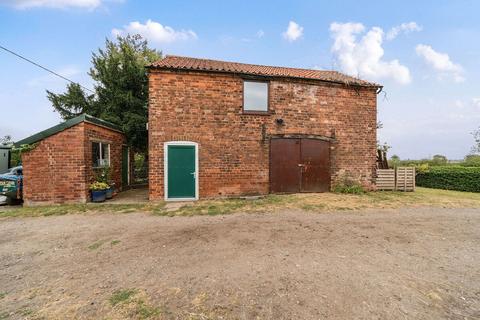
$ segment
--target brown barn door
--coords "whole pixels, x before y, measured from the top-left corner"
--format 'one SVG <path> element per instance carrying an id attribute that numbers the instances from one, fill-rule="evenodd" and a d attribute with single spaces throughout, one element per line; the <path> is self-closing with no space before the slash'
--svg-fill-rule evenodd
<path id="1" fill-rule="evenodd" d="M 329 142 L 320 140 L 306 139 L 301 139 L 301 164 L 302 171 L 301 192 L 326 192 L 330 190 L 330 149 Z"/>
<path id="2" fill-rule="evenodd" d="M 315 192 L 325 192 L 330 190 L 330 153 L 329 142 L 320 140 L 306 139 L 279 139 L 271 139 L 270 146 L 270 192 L 276 193 Z"/>
<path id="3" fill-rule="evenodd" d="M 270 146 L 270 191 L 273 193 L 291 193 L 300 192 L 301 177 L 300 156 L 300 139 L 271 139 Z"/>

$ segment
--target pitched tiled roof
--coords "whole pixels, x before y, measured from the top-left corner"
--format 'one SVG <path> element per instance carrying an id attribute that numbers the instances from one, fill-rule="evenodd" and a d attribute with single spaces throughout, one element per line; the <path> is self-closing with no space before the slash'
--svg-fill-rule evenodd
<path id="1" fill-rule="evenodd" d="M 331 71 L 317 70 L 294 68 L 269 66 L 248 64 L 242 63 L 186 57 L 167 55 L 166 57 L 151 64 L 148 68 L 159 69 L 190 70 L 198 71 L 234 73 L 249 75 L 256 75 L 270 77 L 279 77 L 307 79 L 361 86 L 381 87 L 381 85 L 352 77 L 336 71 Z"/>

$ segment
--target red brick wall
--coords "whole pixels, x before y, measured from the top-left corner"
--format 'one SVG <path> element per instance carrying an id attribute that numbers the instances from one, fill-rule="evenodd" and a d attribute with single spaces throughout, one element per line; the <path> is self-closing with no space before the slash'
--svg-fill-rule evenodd
<path id="1" fill-rule="evenodd" d="M 270 81 L 270 110 L 273 115 L 242 115 L 243 81 L 239 76 L 188 72 L 175 73 L 153 70 L 149 76 L 149 169 L 150 199 L 163 199 L 163 142 L 175 140 L 187 140 L 199 143 L 199 178 L 201 198 L 244 194 L 269 193 L 269 136 L 283 134 L 307 134 L 328 137 L 335 135 L 336 139 L 331 146 L 332 181 L 347 172 L 366 184 L 371 184 L 376 161 L 376 93 L 374 88 L 354 88 L 333 84 L 298 80 L 294 81 L 279 79 Z M 278 117 L 284 120 L 284 126 L 278 126 L 275 121 Z"/>
<path id="2" fill-rule="evenodd" d="M 122 145 L 126 144 L 126 140 L 123 134 L 112 130 L 89 123 L 85 123 L 85 162 L 87 165 L 86 178 L 89 184 L 95 180 L 96 175 L 100 171 L 97 169 L 93 169 L 92 148 L 92 142 L 102 142 L 110 144 L 110 163 L 112 178 L 115 182 L 116 189 L 120 190 L 122 187 L 121 174 L 122 166 Z"/>
<path id="3" fill-rule="evenodd" d="M 23 198 L 26 205 L 38 203 L 55 203 L 86 202 L 87 198 L 85 176 L 86 172 L 83 141 L 84 133 L 84 125 L 81 123 L 77 125 L 40 141 L 36 148 L 22 155 L 22 160 L 24 180 Z"/>
<path id="4" fill-rule="evenodd" d="M 89 201 L 89 185 L 93 177 L 91 140 L 94 139 L 111 143 L 111 160 L 114 170 L 114 176 L 117 186 L 121 186 L 121 146 L 125 139 L 123 134 L 108 129 L 83 122 L 40 141 L 36 148 L 22 155 L 22 159 L 24 178 L 24 185 L 23 196 L 25 205 L 67 203 L 83 203 Z"/>

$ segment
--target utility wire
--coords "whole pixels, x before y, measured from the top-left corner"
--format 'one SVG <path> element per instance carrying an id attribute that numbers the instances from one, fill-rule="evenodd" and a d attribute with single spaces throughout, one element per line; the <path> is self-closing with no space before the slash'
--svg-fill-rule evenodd
<path id="1" fill-rule="evenodd" d="M 94 91 L 81 85 L 80 84 L 69 79 L 45 67 L 23 56 L 4 47 L 0 45 L 0 49 L 2 49 L 7 52 L 36 66 L 50 73 L 54 74 L 54 75 L 63 79 L 73 84 L 77 84 L 78 85 L 85 90 L 86 90 L 92 93 L 96 93 Z"/>

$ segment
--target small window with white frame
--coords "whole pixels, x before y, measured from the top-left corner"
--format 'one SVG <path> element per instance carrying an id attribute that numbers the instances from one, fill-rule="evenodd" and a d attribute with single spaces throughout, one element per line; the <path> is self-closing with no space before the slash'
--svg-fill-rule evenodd
<path id="1" fill-rule="evenodd" d="M 243 112 L 254 112 L 267 113 L 269 109 L 268 102 L 268 82 L 254 81 L 249 81 L 245 80 L 243 83 Z"/>
<path id="2" fill-rule="evenodd" d="M 92 153 L 93 167 L 97 168 L 100 167 L 110 166 L 110 144 L 106 143 L 98 142 L 92 142 Z"/>

